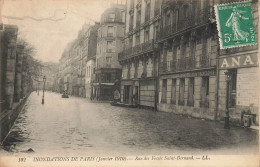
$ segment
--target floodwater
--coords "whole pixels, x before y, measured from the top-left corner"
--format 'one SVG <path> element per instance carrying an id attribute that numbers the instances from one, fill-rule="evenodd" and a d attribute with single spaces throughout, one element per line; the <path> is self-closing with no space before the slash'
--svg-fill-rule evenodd
<path id="1" fill-rule="evenodd" d="M 238 127 L 233 127 L 229 130 L 223 128 L 223 124 L 216 122 L 197 119 L 176 115 L 172 113 L 158 112 L 147 110 L 112 106 L 107 103 L 98 103 L 90 102 L 82 98 L 71 97 L 67 99 L 58 94 L 50 92 L 45 92 L 45 104 L 41 104 L 42 93 L 38 96 L 36 92 L 33 92 L 28 99 L 24 108 L 20 114 L 4 143 L 5 150 L 11 153 L 19 154 L 25 152 L 29 149 L 38 154 L 55 154 L 59 153 L 68 155 L 77 153 L 82 154 L 110 154 L 130 155 L 139 154 L 188 154 L 192 153 L 200 154 L 206 152 L 213 154 L 223 154 L 223 152 L 230 154 L 239 154 L 258 153 L 258 132 Z"/>

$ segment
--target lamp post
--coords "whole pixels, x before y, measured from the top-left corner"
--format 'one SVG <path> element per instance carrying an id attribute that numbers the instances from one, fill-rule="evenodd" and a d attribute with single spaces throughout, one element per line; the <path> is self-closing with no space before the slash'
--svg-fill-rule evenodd
<path id="1" fill-rule="evenodd" d="M 39 95 L 39 82 L 38 80 L 38 84 L 37 88 L 38 92 L 38 97 Z"/>
<path id="2" fill-rule="evenodd" d="M 229 87 L 231 80 L 232 76 L 232 72 L 228 71 L 229 72 L 225 72 L 226 86 L 226 110 L 225 123 L 224 128 L 226 129 L 230 129 L 229 118 L 229 102 L 230 96 L 229 98 L 230 92 L 229 94 L 229 89 L 230 85 Z"/>
<path id="3" fill-rule="evenodd" d="M 43 80 L 43 93 L 42 100 L 42 104 L 44 104 L 44 95 L 45 87 L 46 77 L 44 75 Z"/>

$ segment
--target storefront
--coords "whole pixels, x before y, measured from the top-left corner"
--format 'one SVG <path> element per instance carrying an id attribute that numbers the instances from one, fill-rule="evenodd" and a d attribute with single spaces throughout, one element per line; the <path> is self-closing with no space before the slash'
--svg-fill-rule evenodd
<path id="1" fill-rule="evenodd" d="M 215 98 L 216 82 L 216 71 L 215 68 L 201 70 L 171 74 L 161 75 L 160 79 L 159 104 L 159 111 L 173 112 L 177 114 L 188 115 L 193 117 L 209 119 L 214 120 L 216 116 L 215 115 L 215 106 L 216 102 Z"/>
<path id="2" fill-rule="evenodd" d="M 259 90 L 258 60 L 257 50 L 244 53 L 239 52 L 235 54 L 229 54 L 224 56 L 220 56 L 219 61 L 219 90 L 218 94 L 219 98 L 219 104 L 218 108 L 219 112 L 219 118 L 222 119 L 226 116 L 227 112 L 230 117 L 230 121 L 237 124 L 241 123 L 241 118 L 243 112 L 254 114 L 256 115 L 256 121 L 258 125 L 259 93 L 258 95 Z"/>

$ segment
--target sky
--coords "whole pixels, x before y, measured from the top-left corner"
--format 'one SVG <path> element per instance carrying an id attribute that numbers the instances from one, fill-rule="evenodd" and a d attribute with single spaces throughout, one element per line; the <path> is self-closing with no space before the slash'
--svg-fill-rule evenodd
<path id="1" fill-rule="evenodd" d="M 14 24 L 18 26 L 19 30 L 18 36 L 24 38 L 35 47 L 37 51 L 35 58 L 44 62 L 54 62 L 58 63 L 61 56 L 68 43 L 72 41 L 77 38 L 78 31 L 81 29 L 84 24 L 94 24 L 95 21 L 100 21 L 100 17 L 103 12 L 109 7 L 111 3 L 116 3 L 116 0 L 0 0 L 3 1 L 2 11 L 2 20 L 4 24 Z"/>

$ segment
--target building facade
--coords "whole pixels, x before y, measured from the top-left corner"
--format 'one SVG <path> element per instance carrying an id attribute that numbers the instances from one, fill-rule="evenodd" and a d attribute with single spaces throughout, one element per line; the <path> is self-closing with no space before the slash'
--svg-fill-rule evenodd
<path id="1" fill-rule="evenodd" d="M 217 69 L 216 66 L 218 51 L 218 41 L 216 27 L 216 23 L 211 23 L 210 20 L 214 18 L 213 1 L 208 1 L 200 0 L 196 1 L 186 0 L 178 0 L 174 1 L 168 0 L 163 0 L 162 5 L 162 17 L 161 22 L 162 26 L 160 36 L 160 66 L 159 87 L 158 110 L 163 111 L 172 112 L 201 118 L 214 119 L 216 118 L 216 96 L 217 92 L 216 88 L 217 78 L 216 73 Z"/>
<path id="2" fill-rule="evenodd" d="M 218 114 L 220 119 L 226 116 L 226 111 L 228 111 L 229 115 L 231 121 L 238 124 L 241 120 L 241 113 L 245 112 L 249 112 L 255 115 L 257 125 L 259 122 L 259 117 L 258 113 L 259 109 L 259 82 L 258 45 L 254 45 L 252 46 L 245 46 L 237 48 L 233 48 L 222 50 L 220 52 L 218 62 L 219 73 L 218 106 Z M 258 21 L 259 17 L 258 8 L 258 1 L 252 1 L 252 11 L 255 29 L 256 37 L 258 37 Z"/>
<path id="3" fill-rule="evenodd" d="M 60 92 L 67 91 L 69 95 L 77 96 L 82 97 L 86 97 L 86 87 L 85 89 L 86 83 L 86 65 L 88 60 L 94 57 L 96 53 L 97 35 L 97 29 L 98 29 L 100 25 L 97 21 L 94 25 L 86 25 L 88 24 L 83 25 L 82 29 L 79 31 L 77 39 L 75 39 L 72 43 L 68 44 L 67 48 L 64 51 L 60 60 L 59 65 L 59 86 Z"/>
<path id="4" fill-rule="evenodd" d="M 157 102 L 157 83 L 159 53 L 157 44 L 160 26 L 160 20 L 161 16 L 160 14 L 161 0 L 133 0 L 127 1 L 126 16 L 126 22 L 124 44 L 124 50 L 120 53 L 119 57 L 119 61 L 122 66 L 121 93 L 121 102 L 130 105 L 138 105 L 147 107 L 156 108 Z"/>
<path id="5" fill-rule="evenodd" d="M 111 97 L 114 90 L 114 83 L 121 78 L 121 67 L 118 61 L 118 54 L 123 47 L 122 40 L 124 36 L 125 16 L 125 5 L 119 4 L 114 4 L 102 14 L 101 19 L 101 25 L 99 29 L 98 28 L 98 33 L 96 57 L 95 82 L 92 84 L 94 88 L 94 98 L 102 100 L 109 100 Z"/>

